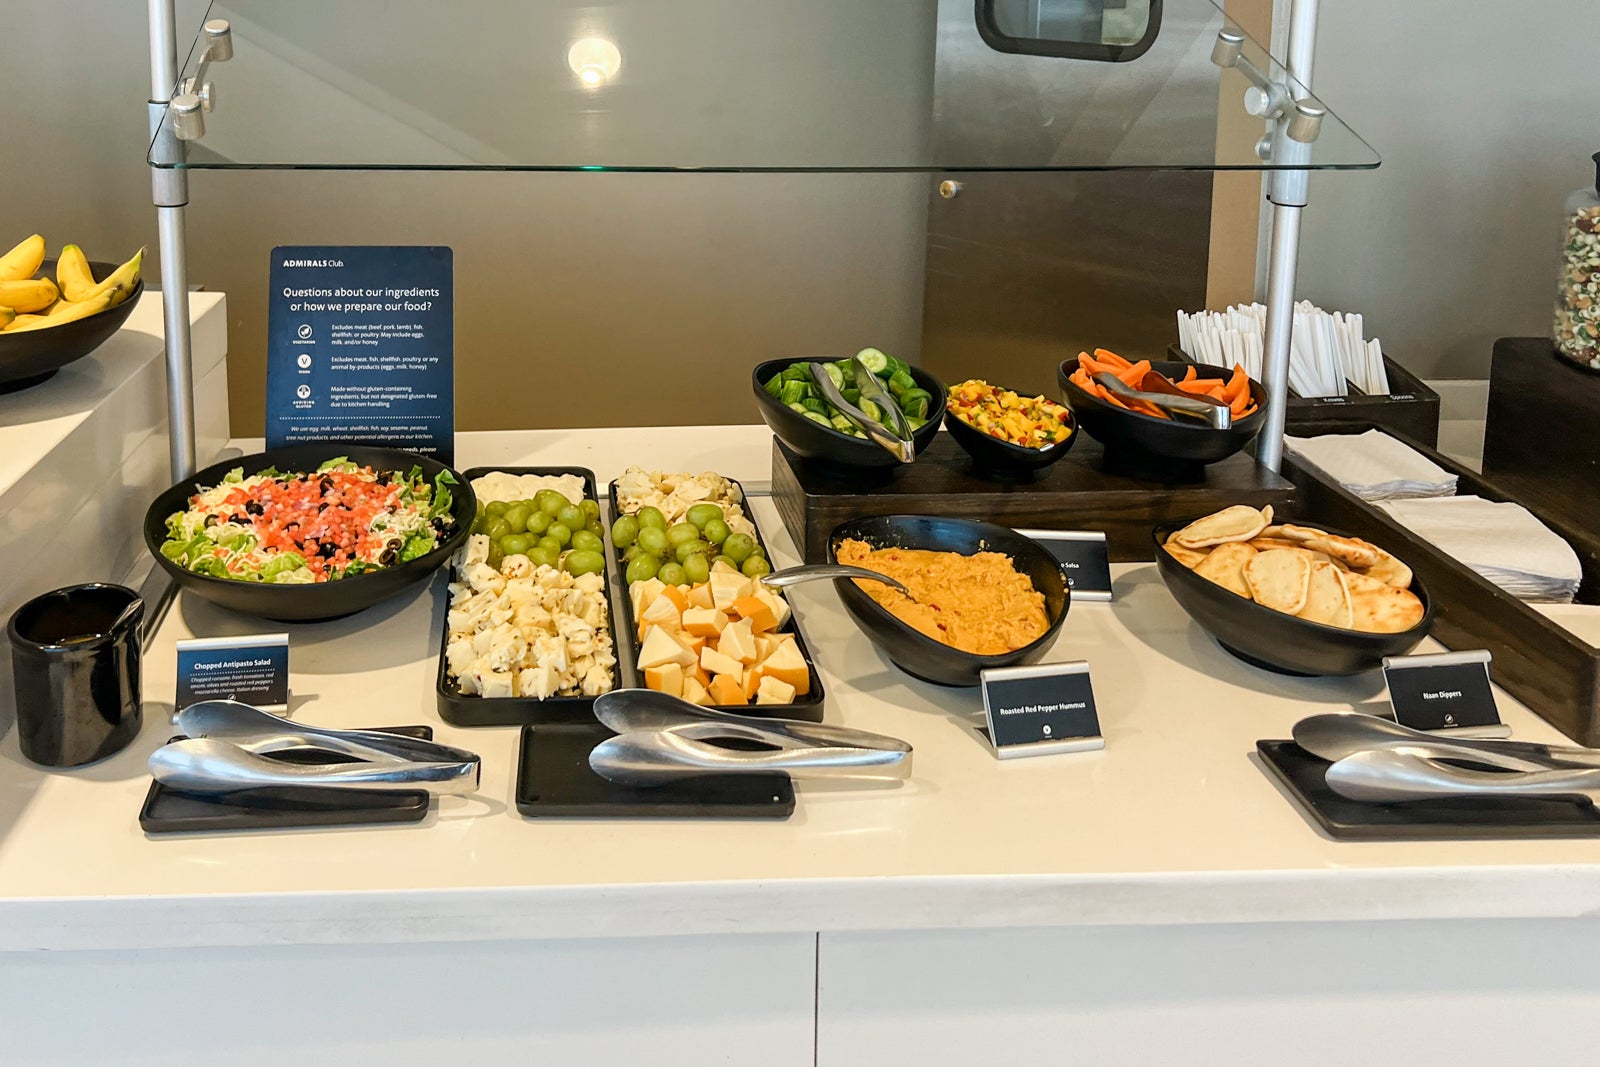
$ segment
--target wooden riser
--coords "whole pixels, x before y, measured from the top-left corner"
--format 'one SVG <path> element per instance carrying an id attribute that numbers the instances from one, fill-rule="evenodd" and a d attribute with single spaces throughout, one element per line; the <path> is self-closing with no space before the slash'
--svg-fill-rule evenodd
<path id="1" fill-rule="evenodd" d="M 1288 506 L 1293 497 L 1293 486 L 1242 453 L 1206 468 L 1204 480 L 1191 484 L 1163 484 L 1103 471 L 1100 444 L 1085 436 L 1067 456 L 1040 474 L 1036 481 L 1005 483 L 975 476 L 969 456 L 945 433 L 940 433 L 927 453 L 882 484 L 862 484 L 816 468 L 773 440 L 772 496 L 790 534 L 808 562 L 825 562 L 827 538 L 837 525 L 854 518 L 893 514 L 922 514 L 979 519 L 1015 528 L 1105 531 L 1113 562 L 1152 560 L 1151 530 L 1158 524 L 1205 515 L 1232 504 Z"/>

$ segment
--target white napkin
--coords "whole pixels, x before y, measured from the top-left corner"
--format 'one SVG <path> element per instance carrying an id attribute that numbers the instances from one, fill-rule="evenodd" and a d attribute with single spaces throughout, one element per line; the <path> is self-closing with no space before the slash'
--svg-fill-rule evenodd
<path id="1" fill-rule="evenodd" d="M 1386 511 L 1404 526 L 1514 596 L 1531 601 L 1571 602 L 1583 577 L 1580 562 L 1570 546 L 1519 504 L 1491 502 L 1472 495 L 1446 498 L 1379 501 L 1376 506 Z"/>
<path id="2" fill-rule="evenodd" d="M 1376 429 L 1358 435 L 1327 435 L 1309 438 L 1285 436 L 1285 445 L 1292 452 L 1321 469 L 1354 494 L 1368 500 L 1400 498 L 1453 496 L 1458 478 L 1406 445 Z"/>

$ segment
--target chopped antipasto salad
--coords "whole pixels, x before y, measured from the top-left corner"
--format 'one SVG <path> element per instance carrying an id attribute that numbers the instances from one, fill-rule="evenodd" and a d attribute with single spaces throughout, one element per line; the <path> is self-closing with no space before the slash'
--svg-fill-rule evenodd
<path id="1" fill-rule="evenodd" d="M 310 584 L 344 578 L 393 566 L 429 554 L 455 528 L 450 487 L 457 481 L 448 471 L 441 471 L 430 484 L 418 466 L 405 473 L 373 470 L 338 456 L 310 473 L 283 472 L 271 468 L 246 477 L 241 467 L 231 470 L 220 484 L 191 496 L 188 509 L 169 516 L 162 555 L 186 569 L 218 578 L 279 584 Z"/>

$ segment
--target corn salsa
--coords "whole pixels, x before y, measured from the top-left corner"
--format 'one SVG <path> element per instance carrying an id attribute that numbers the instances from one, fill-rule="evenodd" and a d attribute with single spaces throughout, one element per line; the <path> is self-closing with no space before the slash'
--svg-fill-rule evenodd
<path id="1" fill-rule="evenodd" d="M 1027 397 L 977 379 L 972 379 L 950 387 L 947 407 L 958 418 L 988 435 L 1025 448 L 1044 449 L 1066 441 L 1073 432 L 1068 408 L 1041 396 Z"/>

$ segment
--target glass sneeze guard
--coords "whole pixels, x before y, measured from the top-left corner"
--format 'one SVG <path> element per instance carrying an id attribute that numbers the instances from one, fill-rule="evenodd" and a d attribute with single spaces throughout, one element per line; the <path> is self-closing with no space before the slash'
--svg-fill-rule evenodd
<path id="1" fill-rule="evenodd" d="M 946 172 L 1150 169 L 1371 169 L 1380 158 L 1328 109 L 1315 138 L 1289 159 L 1262 158 L 1268 123 L 1246 112 L 1249 66 L 1288 86 L 1295 99 L 1310 98 L 1257 43 L 1244 39 L 1237 66 L 1212 59 L 1220 30 L 1237 28 L 1211 0 L 1163 0 L 1158 31 L 1148 49 L 1131 62 L 1102 62 L 999 51 L 983 41 L 973 0 L 616 0 L 605 5 L 567 0 L 340 0 L 333 19 L 323 0 L 213 0 L 204 16 L 232 23 L 232 58 L 207 69 L 216 97 L 196 140 L 174 137 L 170 109 L 153 141 L 148 161 L 157 168 L 243 169 L 812 172 Z M 182 75 L 190 78 L 205 46 L 196 44 Z"/>

